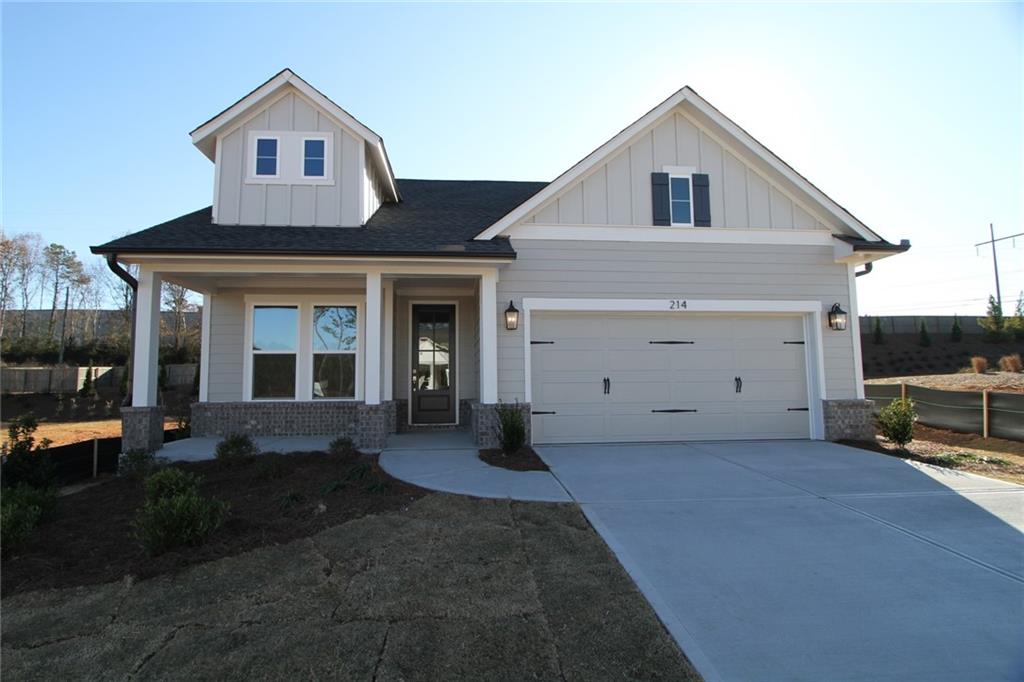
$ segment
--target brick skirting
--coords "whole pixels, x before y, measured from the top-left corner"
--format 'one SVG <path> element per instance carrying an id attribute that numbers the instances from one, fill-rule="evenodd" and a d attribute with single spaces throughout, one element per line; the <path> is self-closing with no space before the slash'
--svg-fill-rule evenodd
<path id="1" fill-rule="evenodd" d="M 848 400 L 824 400 L 823 405 L 825 436 L 825 440 L 834 441 L 844 439 L 873 441 L 875 437 L 875 425 L 872 411 L 874 402 L 870 400 L 850 399 Z"/>
<path id="2" fill-rule="evenodd" d="M 474 401 L 470 405 L 470 426 L 477 445 L 481 448 L 494 448 L 499 446 L 499 433 L 497 417 L 497 404 L 485 404 Z M 524 414 L 526 430 L 526 444 L 531 443 L 531 415 L 529 403 L 517 403 L 518 407 Z"/>
<path id="3" fill-rule="evenodd" d="M 163 428 L 164 410 L 160 405 L 151 407 L 122 407 L 120 411 L 122 423 L 122 452 L 133 452 L 138 451 L 153 452 L 161 448 L 163 444 Z"/>

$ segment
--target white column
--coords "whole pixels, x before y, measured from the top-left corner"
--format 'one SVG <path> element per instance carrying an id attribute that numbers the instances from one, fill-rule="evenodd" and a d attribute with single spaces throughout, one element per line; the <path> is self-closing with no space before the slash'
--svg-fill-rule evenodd
<path id="1" fill-rule="evenodd" d="M 135 341 L 133 351 L 132 407 L 149 407 L 157 405 L 158 358 L 159 349 L 161 280 L 159 275 L 142 265 L 139 272 L 136 299 Z"/>
<path id="2" fill-rule="evenodd" d="M 864 387 L 863 364 L 861 342 L 861 334 L 859 318 L 855 264 L 851 263 L 848 266 L 848 278 L 849 296 L 848 329 L 852 335 L 855 391 L 856 398 L 865 399 Z"/>
<path id="3" fill-rule="evenodd" d="M 381 272 L 366 272 L 366 318 L 364 327 L 366 331 L 364 355 L 364 371 L 365 375 L 364 386 L 364 402 L 368 405 L 378 405 L 381 401 L 381 343 L 382 315 Z"/>
<path id="4" fill-rule="evenodd" d="M 388 281 L 383 286 L 383 383 L 382 398 L 385 402 L 393 400 L 394 321 L 394 281 Z"/>
<path id="5" fill-rule="evenodd" d="M 497 270 L 491 270 L 482 275 L 480 284 L 479 301 L 480 309 L 479 322 L 480 356 L 479 360 L 480 382 L 480 403 L 485 404 L 493 404 L 498 402 L 497 377 L 497 338 L 498 324 L 496 292 L 497 286 Z"/>
<path id="6" fill-rule="evenodd" d="M 203 297 L 201 320 L 200 378 L 199 385 L 199 402 L 208 402 L 209 386 L 210 348 L 210 336 L 211 332 L 210 323 L 212 312 L 212 295 L 204 292 Z"/>

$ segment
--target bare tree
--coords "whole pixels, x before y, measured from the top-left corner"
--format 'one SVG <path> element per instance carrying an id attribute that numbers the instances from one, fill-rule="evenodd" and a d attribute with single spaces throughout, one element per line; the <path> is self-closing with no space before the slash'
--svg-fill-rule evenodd
<path id="1" fill-rule="evenodd" d="M 20 253 L 22 249 L 21 243 L 17 240 L 0 235 L 0 336 L 2 336 L 5 330 L 6 315 L 13 297 L 13 290 L 17 269 L 17 263 L 21 257 Z"/>
<path id="2" fill-rule="evenodd" d="M 25 233 L 18 236 L 23 245 L 22 257 L 17 264 L 16 279 L 20 297 L 21 313 L 21 322 L 20 337 L 24 338 L 27 334 L 28 314 L 32 298 L 37 290 L 41 289 L 42 267 L 42 237 L 36 233 Z"/>
<path id="3" fill-rule="evenodd" d="M 167 282 L 163 283 L 162 295 L 163 305 L 173 313 L 173 323 L 172 330 L 175 350 L 179 350 L 187 333 L 187 326 L 186 313 L 195 310 L 195 306 L 189 299 L 189 289 L 180 285 Z"/>

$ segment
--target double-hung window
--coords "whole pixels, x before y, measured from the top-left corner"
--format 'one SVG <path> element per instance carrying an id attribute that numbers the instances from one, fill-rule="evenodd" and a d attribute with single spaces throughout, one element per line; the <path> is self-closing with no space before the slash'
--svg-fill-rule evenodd
<path id="1" fill-rule="evenodd" d="M 279 140 L 273 137 L 257 137 L 255 144 L 255 176 L 260 177 L 276 177 L 278 174 L 278 162 Z"/>
<path id="2" fill-rule="evenodd" d="M 303 177 L 310 177 L 321 178 L 325 177 L 326 152 L 326 140 L 323 138 L 307 138 L 303 140 Z"/>
<path id="3" fill-rule="evenodd" d="M 258 305 L 253 307 L 252 322 L 252 344 L 251 383 L 253 399 L 294 399 L 296 395 L 296 384 L 298 361 L 299 306 L 270 306 Z"/>
<path id="4" fill-rule="evenodd" d="M 314 305 L 312 309 L 312 399 L 329 399 L 354 398 L 356 394 L 356 365 L 358 346 L 357 308 L 353 306 L 326 306 Z"/>
<path id="5" fill-rule="evenodd" d="M 691 174 L 680 175 L 670 174 L 669 182 L 671 222 L 672 226 L 693 226 L 693 208 Z"/>

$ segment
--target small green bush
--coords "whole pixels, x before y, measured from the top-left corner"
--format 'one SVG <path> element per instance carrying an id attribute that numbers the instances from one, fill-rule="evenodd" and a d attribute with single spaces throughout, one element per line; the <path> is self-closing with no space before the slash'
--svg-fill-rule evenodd
<path id="1" fill-rule="evenodd" d="M 0 543 L 5 554 L 22 546 L 28 539 L 42 517 L 42 510 L 37 506 L 23 501 L 9 500 L 9 494 L 5 494 L 4 499 L 0 506 Z"/>
<path id="2" fill-rule="evenodd" d="M 216 448 L 216 460 L 224 464 L 231 464 L 252 456 L 259 453 L 259 448 L 253 440 L 248 434 L 238 433 L 229 435 L 219 442 Z"/>
<path id="3" fill-rule="evenodd" d="M 46 520 L 51 518 L 56 507 L 57 493 L 56 488 L 52 487 L 44 488 L 36 488 L 24 484 L 5 490 L 3 494 L 3 504 L 11 503 L 26 506 L 36 506 L 41 512 L 40 520 Z"/>
<path id="4" fill-rule="evenodd" d="M 201 497 L 197 492 L 191 491 L 171 496 L 147 501 L 139 512 L 134 524 L 136 536 L 149 555 L 159 555 L 175 547 L 199 545 L 223 524 L 230 508 L 225 502 Z"/>
<path id="5" fill-rule="evenodd" d="M 154 453 L 143 450 L 132 450 L 120 454 L 118 461 L 118 475 L 141 478 L 149 475 L 166 465 L 168 461 L 166 458 L 157 457 Z"/>
<path id="6" fill-rule="evenodd" d="M 1002 342 L 1006 339 L 1005 319 L 1003 315 L 1001 304 L 994 297 L 990 295 L 988 305 L 987 316 L 983 318 L 978 318 L 977 322 L 983 330 L 983 335 L 986 341 L 993 342 Z"/>
<path id="7" fill-rule="evenodd" d="M 198 493 L 202 477 L 175 467 L 167 467 L 149 476 L 145 481 L 146 500 L 153 501 L 190 493 Z"/>
<path id="8" fill-rule="evenodd" d="M 502 402 L 497 405 L 497 422 L 498 438 L 502 451 L 506 454 L 511 454 L 516 452 L 526 444 L 526 431 L 525 418 L 518 402 L 511 405 Z"/>
<path id="9" fill-rule="evenodd" d="M 912 401 L 907 398 L 893 400 L 890 404 L 882 408 L 879 413 L 878 420 L 883 436 L 901 448 L 913 440 L 914 427 L 917 417 Z"/>
<path id="10" fill-rule="evenodd" d="M 34 434 L 38 427 L 35 417 L 29 415 L 12 418 L 8 428 L 9 441 L 7 455 L 4 459 L 0 475 L 4 487 L 14 487 L 22 484 L 37 488 L 49 488 L 54 484 L 56 476 L 56 468 L 47 450 L 50 442 L 47 438 L 36 443 Z"/>
<path id="11" fill-rule="evenodd" d="M 876 345 L 882 345 L 884 342 L 884 336 L 881 323 L 881 319 L 875 316 L 873 324 L 873 343 Z"/>
<path id="12" fill-rule="evenodd" d="M 923 347 L 929 347 L 931 344 L 931 340 L 930 335 L 925 322 L 922 318 L 919 325 L 919 345 Z"/>
<path id="13" fill-rule="evenodd" d="M 329 452 L 333 455 L 346 456 L 356 453 L 356 449 L 353 441 L 351 438 L 342 436 L 335 439 L 329 444 Z"/>
<path id="14" fill-rule="evenodd" d="M 90 360 L 87 370 L 83 379 L 82 385 L 79 391 L 79 395 L 86 398 L 95 396 L 96 392 L 93 375 L 94 373 L 93 362 Z"/>
<path id="15" fill-rule="evenodd" d="M 958 343 L 962 341 L 963 336 L 963 332 L 961 324 L 957 315 L 954 315 L 950 336 L 950 341 Z"/>

